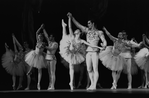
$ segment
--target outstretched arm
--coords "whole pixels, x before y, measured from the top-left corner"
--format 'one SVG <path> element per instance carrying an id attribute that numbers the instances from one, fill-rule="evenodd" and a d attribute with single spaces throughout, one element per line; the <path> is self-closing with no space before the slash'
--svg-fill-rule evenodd
<path id="1" fill-rule="evenodd" d="M 139 44 L 132 39 L 131 41 L 127 41 L 127 45 L 131 47 L 140 47 L 141 41 Z"/>
<path id="2" fill-rule="evenodd" d="M 105 27 L 103 27 L 103 29 L 110 39 L 115 42 L 117 39 L 118 38 L 116 38 L 109 33 Z"/>
<path id="3" fill-rule="evenodd" d="M 145 34 L 143 34 L 143 43 L 145 46 L 145 47 L 149 48 L 148 44 L 147 46 L 145 42 L 145 41 L 149 41 L 148 40 Z"/>
<path id="4" fill-rule="evenodd" d="M 77 21 L 76 20 L 72 15 L 73 14 L 69 13 L 68 14 L 72 19 L 73 23 L 84 32 L 86 32 L 87 34 L 88 28 L 82 25 Z"/>
<path id="5" fill-rule="evenodd" d="M 84 40 L 81 40 L 81 43 L 83 43 L 89 46 L 101 49 L 102 49 L 104 48 L 100 47 L 90 44 Z"/>
<path id="6" fill-rule="evenodd" d="M 107 46 L 107 42 L 102 31 L 99 31 L 99 35 L 102 41 L 101 45 L 102 47 L 106 47 Z"/>

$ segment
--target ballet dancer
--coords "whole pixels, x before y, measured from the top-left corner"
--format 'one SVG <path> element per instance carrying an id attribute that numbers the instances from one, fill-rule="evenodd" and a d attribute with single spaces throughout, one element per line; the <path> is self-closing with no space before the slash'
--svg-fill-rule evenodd
<path id="1" fill-rule="evenodd" d="M 99 77 L 98 67 L 98 63 L 99 59 L 98 60 L 99 49 L 94 47 L 95 48 L 88 46 L 87 50 L 85 51 L 87 51 L 86 58 L 87 71 L 88 71 L 90 82 L 91 80 L 91 85 L 86 89 L 89 90 L 94 90 L 96 89 L 96 85 Z M 97 46 L 99 42 L 100 39 L 102 41 L 101 45 L 103 48 L 104 49 L 106 47 L 107 43 L 105 39 L 104 35 L 102 31 L 98 30 L 97 29 L 94 24 L 95 23 L 90 20 L 88 22 L 88 27 L 82 26 L 79 22 L 78 23 L 72 15 L 73 14 L 69 13 L 72 20 L 75 25 L 83 31 L 81 32 L 85 32 L 86 34 L 86 36 L 87 42 L 91 44 L 92 45 L 93 45 Z"/>
<path id="2" fill-rule="evenodd" d="M 73 32 L 71 28 L 71 19 L 70 14 L 68 14 L 68 18 L 69 18 L 68 22 L 69 26 L 69 33 L 71 34 L 67 35 L 66 30 L 66 25 L 67 27 L 66 23 L 64 23 L 63 19 L 62 21 L 62 25 L 63 29 L 62 33 L 63 31 L 62 40 L 60 42 L 60 55 L 69 63 L 69 67 L 70 81 L 69 85 L 70 85 L 71 90 L 73 90 L 73 86 L 74 72 L 74 67 L 77 63 L 78 64 L 82 63 L 85 59 L 85 55 L 84 52 L 85 54 L 84 50 L 80 49 L 82 48 L 81 45 L 81 44 L 85 44 L 91 46 L 91 47 L 95 47 L 101 49 L 102 49 L 102 48 L 95 45 L 92 45 L 85 41 L 81 39 L 80 38 L 80 34 L 81 34 L 79 29 L 75 30 L 73 35 Z"/>
<path id="3" fill-rule="evenodd" d="M 13 52 L 10 48 L 9 50 L 9 46 L 5 43 L 5 47 L 6 51 L 4 55 L 3 53 L 2 60 L 2 65 L 4 69 L 5 67 L 5 69 L 8 73 L 12 75 L 12 79 L 13 83 L 12 88 L 13 86 L 13 90 L 16 90 L 16 77 L 19 76 L 19 84 L 17 88 L 17 90 L 21 88 L 22 86 L 22 81 L 24 73 L 25 68 L 23 64 L 22 65 L 21 61 L 22 63 L 21 58 L 19 54 L 21 54 L 23 49 L 22 48 L 20 44 L 19 47 L 19 51 L 17 48 L 16 43 L 18 46 L 18 43 L 14 35 L 12 33 L 13 42 L 14 46 L 14 50 Z"/>
<path id="4" fill-rule="evenodd" d="M 142 48 L 143 49 L 139 49 L 141 50 L 137 53 L 136 52 L 135 59 L 135 60 L 137 64 L 140 68 L 141 69 L 143 70 L 143 77 L 144 79 L 142 80 L 146 80 L 142 82 L 145 82 L 145 86 L 141 88 L 147 88 L 149 85 L 148 79 L 147 76 L 149 75 L 147 75 L 149 71 L 149 45 L 146 44 L 149 44 L 149 40 L 144 33 L 142 36 L 143 41 L 142 42 L 142 46 L 141 44 Z"/>
<path id="5" fill-rule="evenodd" d="M 112 46 L 110 46 L 106 47 L 106 49 L 100 53 L 99 57 L 105 67 L 109 68 L 112 72 L 113 83 L 111 84 L 113 84 L 111 88 L 112 89 L 116 89 L 117 87 L 117 83 L 120 77 L 121 72 L 126 68 L 126 71 L 128 75 L 128 89 L 131 89 L 131 84 L 132 80 L 131 73 L 131 57 L 130 50 L 129 52 L 130 47 L 139 47 L 140 44 L 135 43 L 133 40 L 129 41 L 126 41 L 126 35 L 123 34 L 123 32 L 119 32 L 118 37 L 118 38 L 113 37 L 106 29 L 105 27 L 103 28 L 105 32 L 112 41 L 113 41 L 114 45 Z"/>
<path id="6" fill-rule="evenodd" d="M 36 45 L 35 50 L 31 50 L 30 52 L 25 55 L 25 60 L 28 65 L 31 66 L 27 74 L 27 75 L 31 75 L 30 74 L 33 66 L 34 67 L 38 69 L 38 78 L 37 89 L 40 90 L 40 83 L 42 75 L 42 68 L 46 68 L 46 62 L 44 56 L 43 50 L 44 50 L 45 43 L 43 41 L 43 35 L 44 34 L 40 33 L 41 29 L 43 29 L 43 23 L 37 31 L 36 34 L 36 38 L 37 42 Z"/>
<path id="7" fill-rule="evenodd" d="M 44 47 L 47 49 L 46 57 L 45 58 L 47 62 L 48 71 L 49 75 L 49 85 L 48 90 L 54 90 L 55 89 L 54 84 L 55 86 L 55 82 L 56 78 L 55 75 L 57 60 L 55 55 L 57 48 L 58 50 L 58 44 L 54 39 L 53 35 L 48 36 L 47 32 L 46 31 L 44 27 L 43 30 L 43 31 L 46 39 L 48 43 L 48 46 Z"/>

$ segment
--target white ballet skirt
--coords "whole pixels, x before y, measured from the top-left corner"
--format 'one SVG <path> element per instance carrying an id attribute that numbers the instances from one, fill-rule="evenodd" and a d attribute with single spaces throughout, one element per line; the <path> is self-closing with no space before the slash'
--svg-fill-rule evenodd
<path id="1" fill-rule="evenodd" d="M 99 58 L 104 66 L 109 69 L 113 71 L 122 71 L 125 63 L 125 60 L 123 56 L 119 55 L 114 55 L 112 51 L 113 51 L 113 46 L 107 46 L 105 50 L 101 51 L 99 54 Z"/>
<path id="2" fill-rule="evenodd" d="M 65 38 L 60 41 L 60 52 L 59 52 L 62 58 L 64 59 L 69 63 L 73 64 L 74 65 L 82 63 L 84 61 L 85 61 L 86 48 L 84 44 L 80 44 L 80 47 L 75 50 L 71 50 L 69 49 L 70 45 L 70 38 L 71 37 L 67 36 Z"/>
<path id="3" fill-rule="evenodd" d="M 32 50 L 25 55 L 25 61 L 29 66 L 34 67 L 39 69 L 44 68 L 46 68 L 46 61 L 44 56 L 40 49 L 36 47 L 36 49 L 34 50 Z"/>
<path id="4" fill-rule="evenodd" d="M 7 50 L 5 54 L 3 54 L 2 59 L 2 65 L 4 69 L 5 67 L 5 69 L 9 74 L 17 76 L 23 76 L 25 71 L 25 67 L 23 61 L 22 63 L 21 59 L 18 58 L 15 62 L 14 59 L 15 55 L 14 52 L 11 50 Z"/>
<path id="5" fill-rule="evenodd" d="M 144 48 L 140 49 L 140 50 L 135 56 L 135 60 L 138 66 L 142 69 L 149 72 L 149 56 L 146 57 L 146 54 L 149 53 L 149 50 L 147 48 Z"/>

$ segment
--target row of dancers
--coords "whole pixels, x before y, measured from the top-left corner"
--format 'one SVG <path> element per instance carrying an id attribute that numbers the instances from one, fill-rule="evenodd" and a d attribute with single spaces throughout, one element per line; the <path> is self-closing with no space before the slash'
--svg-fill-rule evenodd
<path id="1" fill-rule="evenodd" d="M 118 81 L 122 72 L 126 73 L 128 77 L 128 89 L 132 89 L 132 75 L 137 73 L 136 66 L 133 66 L 132 61 L 133 61 L 145 72 L 144 77 L 145 75 L 145 84 L 144 88 L 147 88 L 149 83 L 147 77 L 149 60 L 149 40 L 144 33 L 142 36 L 142 41 L 138 44 L 133 38 L 128 41 L 126 31 L 119 32 L 117 38 L 111 35 L 108 30 L 104 26 L 103 31 L 96 28 L 94 22 L 90 20 L 88 22 L 88 28 L 82 25 L 73 17 L 71 13 L 68 13 L 68 23 L 67 25 L 62 18 L 62 38 L 59 44 L 59 53 L 62 58 L 70 65 L 68 66 L 69 70 L 70 80 L 69 85 L 71 90 L 75 89 L 74 88 L 74 75 L 75 69 L 74 71 L 75 66 L 85 62 L 87 67 L 88 77 L 90 81 L 90 84 L 87 90 L 95 90 L 97 86 L 97 82 L 99 77 L 98 67 L 99 59 L 104 66 L 112 71 L 112 75 L 113 81 L 111 89 L 116 89 Z M 20 81 L 19 85 L 17 89 L 19 89 L 22 85 L 22 77 L 25 73 L 28 78 L 28 84 L 26 90 L 28 90 L 31 81 L 30 77 L 33 68 L 38 68 L 38 78 L 37 89 L 40 90 L 40 83 L 42 75 L 42 68 L 48 68 L 49 76 L 50 80 L 48 90 L 55 89 L 55 82 L 56 80 L 55 73 L 57 61 L 55 54 L 58 48 L 58 43 L 54 39 L 52 35 L 49 36 L 45 29 L 44 25 L 42 24 L 36 33 L 36 38 L 37 42 L 35 48 L 36 49 L 29 49 L 26 43 L 25 46 L 25 51 L 23 51 L 23 48 L 14 35 L 12 35 L 13 39 L 14 47 L 14 52 L 9 48 L 7 44 L 5 44 L 6 52 L 2 57 L 2 65 L 6 70 L 6 71 L 12 75 L 13 85 L 12 85 L 15 90 L 15 87 L 16 76 L 20 76 Z M 104 31 L 111 41 L 113 41 L 113 46 L 107 46 L 107 42 L 104 35 Z M 71 21 L 75 24 L 78 29 L 72 31 Z M 135 48 L 140 48 L 140 51 L 135 54 L 131 50 Z M 86 41 L 80 38 L 81 34 L 86 34 Z M 42 40 L 46 37 L 47 43 Z M 69 34 L 67 34 L 67 27 L 68 25 Z M 98 45 L 101 39 L 100 48 Z M 43 51 L 46 49 L 46 53 Z M 16 49 L 18 45 L 18 50 Z"/>

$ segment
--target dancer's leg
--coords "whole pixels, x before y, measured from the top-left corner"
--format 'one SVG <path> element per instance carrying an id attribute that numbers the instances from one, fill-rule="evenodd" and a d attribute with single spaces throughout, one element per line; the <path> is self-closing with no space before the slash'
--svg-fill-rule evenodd
<path id="1" fill-rule="evenodd" d="M 113 81 L 111 89 L 116 89 L 117 85 L 117 78 L 116 71 L 112 71 L 112 75 Z"/>
<path id="2" fill-rule="evenodd" d="M 22 87 L 23 77 L 24 76 L 19 76 L 19 85 L 17 89 L 18 90 Z"/>
<path id="3" fill-rule="evenodd" d="M 50 79 L 51 82 L 49 90 L 50 89 L 55 89 L 54 84 L 55 86 L 56 75 L 55 77 L 56 65 L 57 61 L 55 60 L 51 60 L 50 63 L 50 68 L 51 80 Z"/>
<path id="4" fill-rule="evenodd" d="M 40 85 L 42 74 L 42 69 L 38 69 L 38 78 L 37 89 L 40 90 Z"/>
<path id="5" fill-rule="evenodd" d="M 97 82 L 99 77 L 98 66 L 98 54 L 96 53 L 95 52 L 92 56 L 93 69 L 94 73 L 94 84 L 93 89 L 96 89 Z"/>
<path id="6" fill-rule="evenodd" d="M 13 86 L 12 84 L 13 90 L 15 90 L 16 76 L 14 75 L 12 76 Z"/>
<path id="7" fill-rule="evenodd" d="M 87 69 L 89 77 L 90 81 L 91 79 L 91 84 L 89 88 L 86 89 L 91 89 L 92 88 L 94 83 L 93 76 L 94 73 L 93 72 L 91 59 L 91 55 L 88 53 L 87 52 L 86 59 Z"/>
<path id="8" fill-rule="evenodd" d="M 132 87 L 132 80 L 131 67 L 131 59 L 127 59 L 126 62 L 127 66 L 128 78 L 128 89 L 131 89 Z"/>
<path id="9" fill-rule="evenodd" d="M 69 66 L 69 70 L 70 80 L 69 86 L 70 85 L 71 90 L 73 90 L 73 85 L 74 73 L 74 67 L 70 62 Z"/>

